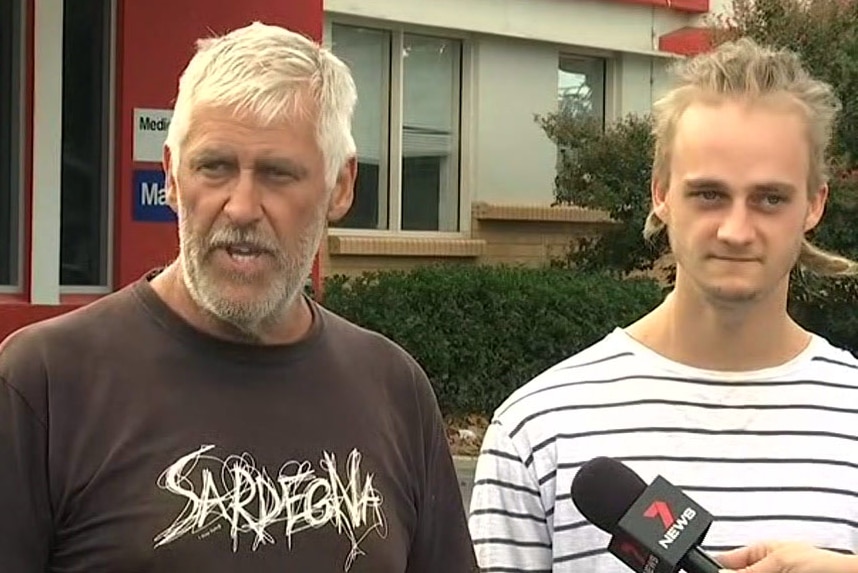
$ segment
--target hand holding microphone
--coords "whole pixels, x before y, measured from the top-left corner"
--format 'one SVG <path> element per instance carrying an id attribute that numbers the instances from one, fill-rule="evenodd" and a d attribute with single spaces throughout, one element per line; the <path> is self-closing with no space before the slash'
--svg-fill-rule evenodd
<path id="1" fill-rule="evenodd" d="M 679 568 L 691 573 L 858 573 L 858 554 L 846 555 L 813 547 L 804 543 L 774 542 L 757 544 L 718 555 L 720 564 L 698 548 L 713 520 L 711 515 L 660 475 L 648 486 L 636 473 L 619 461 L 606 457 L 597 457 L 584 464 L 574 478 L 571 489 L 573 502 L 586 519 L 612 536 L 608 550 L 637 573 L 675 573 Z"/>
<path id="2" fill-rule="evenodd" d="M 711 515 L 666 480 L 658 476 L 649 487 L 635 472 L 621 463 L 608 457 L 598 457 L 586 463 L 576 474 L 571 487 L 573 502 L 584 517 L 601 529 L 612 535 L 608 550 L 637 573 L 674 573 L 681 568 L 689 573 L 719 573 L 722 567 L 698 547 L 713 521 Z"/>
<path id="3" fill-rule="evenodd" d="M 718 557 L 727 573 L 858 573 L 858 556 L 841 554 L 816 548 L 803 543 L 771 542 L 753 545 L 725 553 Z"/>

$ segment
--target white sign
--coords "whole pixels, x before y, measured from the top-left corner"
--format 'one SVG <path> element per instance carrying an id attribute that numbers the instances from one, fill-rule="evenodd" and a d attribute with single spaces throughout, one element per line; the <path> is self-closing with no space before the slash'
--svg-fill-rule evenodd
<path id="1" fill-rule="evenodd" d="M 163 146 L 166 139 L 168 128 L 173 114 L 172 110 L 160 109 L 146 109 L 134 108 L 134 128 L 133 161 L 138 162 L 152 162 L 161 163 L 163 156 Z"/>

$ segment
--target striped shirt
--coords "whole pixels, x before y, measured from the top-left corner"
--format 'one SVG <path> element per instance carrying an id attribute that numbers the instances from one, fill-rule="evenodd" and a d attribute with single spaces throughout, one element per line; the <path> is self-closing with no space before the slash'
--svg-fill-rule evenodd
<path id="1" fill-rule="evenodd" d="M 701 547 L 712 554 L 766 539 L 795 540 L 838 551 L 858 550 L 858 359 L 816 335 L 802 354 L 780 366 L 751 372 L 729 373 L 697 369 L 675 363 L 643 346 L 619 328 L 598 343 L 558 364 L 517 390 L 497 409 L 485 437 L 476 470 L 469 524 L 480 565 L 485 573 L 516 571 L 628 573 L 626 566 L 606 550 L 610 536 L 587 522 L 571 501 L 570 486 L 577 470 L 592 457 L 609 456 L 619 459 L 650 483 L 659 473 L 710 512 L 715 519 Z"/>

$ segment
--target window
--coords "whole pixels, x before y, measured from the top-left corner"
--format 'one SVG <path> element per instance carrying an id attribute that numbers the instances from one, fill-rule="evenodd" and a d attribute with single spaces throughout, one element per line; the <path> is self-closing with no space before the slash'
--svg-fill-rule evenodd
<path id="1" fill-rule="evenodd" d="M 402 226 L 404 230 L 429 230 L 452 231 L 458 230 L 459 196 L 459 148 L 461 43 L 457 41 L 406 34 L 404 38 L 403 63 L 402 211 Z"/>
<path id="2" fill-rule="evenodd" d="M 368 229 L 388 229 L 389 165 L 390 79 L 391 34 L 385 31 L 334 25 L 332 29 L 332 41 L 336 54 L 350 66 L 358 93 L 358 102 L 353 123 L 353 133 L 357 147 L 358 169 L 354 201 L 349 213 L 338 226 Z"/>
<path id="3" fill-rule="evenodd" d="M 358 91 L 358 100 L 353 129 L 357 145 L 359 164 L 354 203 L 350 213 L 336 226 L 344 228 L 404 231 L 459 231 L 460 175 L 460 145 L 462 41 L 418 34 L 332 24 L 331 40 L 333 51 L 350 66 Z"/>
<path id="4" fill-rule="evenodd" d="M 589 117 L 604 122 L 605 84 L 605 61 L 601 59 L 569 55 L 560 55 L 558 71 L 558 107 L 560 111 L 564 111 L 580 117 Z"/>
<path id="5" fill-rule="evenodd" d="M 0 287 L 16 286 L 19 282 L 20 238 L 19 228 L 20 216 L 19 210 L 21 187 L 19 178 L 20 166 L 18 147 L 21 132 L 20 113 L 19 109 L 22 84 L 21 79 L 22 65 L 21 48 L 23 44 L 20 35 L 21 30 L 22 8 L 20 0 L 0 2 Z"/>
<path id="6" fill-rule="evenodd" d="M 63 47 L 62 162 L 60 282 L 62 286 L 104 286 L 108 285 L 109 165 L 108 157 L 111 107 L 111 87 L 112 13 L 110 0 L 91 0 L 83 3 L 66 3 L 63 18 Z"/>

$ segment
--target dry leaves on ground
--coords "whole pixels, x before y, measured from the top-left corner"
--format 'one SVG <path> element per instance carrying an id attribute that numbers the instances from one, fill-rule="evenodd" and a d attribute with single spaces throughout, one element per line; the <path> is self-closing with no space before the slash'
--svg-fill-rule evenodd
<path id="1" fill-rule="evenodd" d="M 454 456 L 477 456 L 479 452 L 486 429 L 489 424 L 489 419 L 485 416 L 474 414 L 462 417 L 449 417 L 446 419 L 447 431 L 447 436 L 451 451 Z"/>

